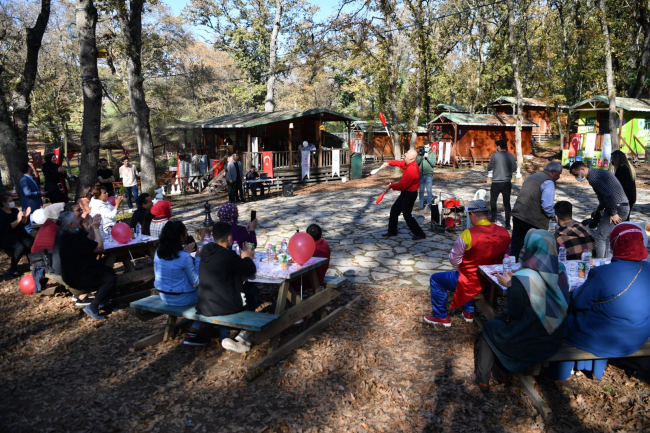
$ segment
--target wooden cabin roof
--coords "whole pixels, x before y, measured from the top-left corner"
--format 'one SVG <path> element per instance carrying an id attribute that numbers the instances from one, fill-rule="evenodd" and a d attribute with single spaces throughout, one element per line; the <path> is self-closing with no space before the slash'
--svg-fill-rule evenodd
<path id="1" fill-rule="evenodd" d="M 616 107 L 620 109 L 624 109 L 625 111 L 650 112 L 650 99 L 642 99 L 632 98 L 616 97 Z M 607 96 L 602 95 L 598 95 L 580 102 L 570 107 L 571 110 L 600 110 L 609 108 L 609 100 Z"/>
<path id="2" fill-rule="evenodd" d="M 372 131 L 374 133 L 385 133 L 386 131 L 383 125 L 379 122 L 356 121 L 352 124 L 354 129 L 364 132 Z M 403 123 L 399 123 L 398 126 L 400 129 L 399 133 L 412 133 L 411 127 Z M 417 133 L 428 133 L 428 130 L 425 125 L 418 125 Z M 387 122 L 387 123 L 391 129 L 393 127 Z"/>
<path id="3" fill-rule="evenodd" d="M 458 125 L 469 126 L 487 126 L 516 127 L 516 116 L 512 115 L 473 114 L 465 113 L 442 113 L 429 123 L 454 123 Z M 539 126 L 538 124 L 524 117 L 522 123 L 522 127 L 532 127 Z"/>
<path id="4" fill-rule="evenodd" d="M 487 108 L 504 105 L 517 105 L 517 98 L 510 96 L 501 96 L 486 105 Z M 531 98 L 523 98 L 523 106 L 546 107 L 555 107 L 555 103 L 549 103 L 545 101 Z M 569 107 L 563 104 L 559 104 L 559 108 L 567 108 Z"/>
<path id="5" fill-rule="evenodd" d="M 434 111 L 437 113 L 447 112 L 454 113 L 468 113 L 469 111 L 466 107 L 458 105 L 444 104 L 438 104 L 437 106 L 436 104 Z"/>
<path id="6" fill-rule="evenodd" d="M 248 128 L 300 118 L 312 118 L 313 120 L 332 121 L 353 121 L 357 120 L 356 118 L 345 114 L 322 108 L 318 108 L 304 111 L 296 110 L 288 110 L 269 112 L 240 113 L 221 116 L 189 122 L 184 122 L 168 127 L 172 129 L 193 129 L 197 128 L 208 129 L 219 129 Z"/>

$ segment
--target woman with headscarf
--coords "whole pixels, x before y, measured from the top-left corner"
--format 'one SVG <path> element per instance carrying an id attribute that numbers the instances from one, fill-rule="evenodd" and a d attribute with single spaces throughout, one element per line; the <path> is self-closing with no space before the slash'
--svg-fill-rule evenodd
<path id="1" fill-rule="evenodd" d="M 621 223 L 615 227 L 610 236 L 610 246 L 613 251 L 612 263 L 591 269 L 587 281 L 572 293 L 569 315 L 567 319 L 568 325 L 566 343 L 577 348 L 591 353 L 598 357 L 609 358 L 617 358 L 629 355 L 637 351 L 650 337 L 650 262 L 644 260 L 649 256 L 644 244 L 643 230 L 632 223 Z M 601 378 L 607 364 L 606 360 L 580 361 L 576 367 L 574 362 L 559 362 L 552 366 L 552 372 L 556 379 L 563 380 L 569 378 L 572 368 L 593 370 L 594 376 Z"/>
<path id="2" fill-rule="evenodd" d="M 236 204 L 232 203 L 226 203 L 220 207 L 217 214 L 220 221 L 230 224 L 232 228 L 232 238 L 234 243 L 236 241 L 241 248 L 244 242 L 248 242 L 251 245 L 257 247 L 257 242 L 255 230 L 258 223 L 257 218 L 249 223 L 246 227 L 237 224 L 238 218 L 238 209 Z"/>
<path id="3" fill-rule="evenodd" d="M 524 241 L 524 248 L 520 254 L 521 268 L 510 277 L 506 275 L 498 275 L 499 283 L 509 288 L 507 294 L 507 313 L 486 323 L 482 332 L 477 339 L 475 347 L 475 382 L 483 392 L 488 392 L 490 376 L 501 383 L 506 383 L 508 372 L 523 373 L 534 364 L 545 360 L 557 353 L 562 346 L 567 327 L 566 318 L 569 297 L 567 273 L 563 264 L 558 261 L 557 244 L 553 234 L 545 230 L 532 229 L 528 232 Z"/>
<path id="4" fill-rule="evenodd" d="M 44 163 L 42 169 L 45 178 L 44 189 L 46 193 L 46 197 L 53 203 L 68 202 L 68 191 L 66 183 L 67 175 L 64 167 L 60 164 L 53 161 L 54 153 L 49 153 L 44 156 Z"/>

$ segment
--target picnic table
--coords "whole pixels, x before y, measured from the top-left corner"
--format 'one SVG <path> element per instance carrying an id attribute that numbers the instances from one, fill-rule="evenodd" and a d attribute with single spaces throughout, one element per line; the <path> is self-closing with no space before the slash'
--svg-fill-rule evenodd
<path id="1" fill-rule="evenodd" d="M 341 307 L 327 315 L 323 307 L 341 294 L 341 287 L 347 279 L 341 277 L 327 278 L 322 288 L 319 282 L 316 269 L 326 263 L 329 259 L 313 257 L 303 265 L 288 263 L 286 269 L 282 269 L 278 261 L 267 262 L 265 253 L 257 252 L 254 259 L 257 269 L 255 276 L 247 281 L 254 283 L 279 284 L 275 314 L 246 312 L 225 316 L 205 317 L 197 314 L 194 306 L 180 307 L 166 306 L 156 295 L 133 303 L 130 306 L 136 310 L 136 316 L 146 321 L 153 315 L 165 314 L 169 316 L 165 330 L 145 338 L 135 343 L 134 348 L 139 349 L 165 340 L 183 327 L 188 327 L 193 319 L 237 329 L 252 330 L 251 339 L 256 346 L 269 341 L 267 356 L 250 368 L 246 375 L 246 379 L 251 381 L 323 329 L 334 320 L 343 314 L 345 307 Z M 320 316 L 318 320 L 294 338 L 280 346 L 280 337 L 282 332 L 314 312 Z M 305 299 L 291 287 L 291 282 L 301 278 L 309 279 L 315 294 Z M 189 320 L 177 325 L 176 317 L 182 317 Z M 287 301 L 291 302 L 291 307 L 287 308 Z"/>
<path id="2" fill-rule="evenodd" d="M 259 178 L 261 179 L 249 180 L 243 181 L 244 193 L 247 198 L 251 196 L 252 184 L 261 184 L 262 191 L 266 187 L 268 187 L 268 194 L 271 194 L 271 188 L 274 186 L 279 186 L 279 182 L 275 183 L 280 179 L 276 178 L 263 178 L 265 179 Z"/>
<path id="3" fill-rule="evenodd" d="M 505 296 L 507 293 L 507 288 L 499 284 L 496 275 L 503 272 L 503 264 L 496 264 L 492 265 L 481 265 L 478 269 L 479 274 L 483 275 L 490 283 L 489 302 L 492 307 L 496 307 L 496 299 L 500 296 Z M 586 278 L 579 278 L 577 272 L 577 266 L 580 260 L 567 260 L 565 264 L 569 278 L 569 291 L 571 292 L 580 287 L 586 280 Z M 611 258 L 605 258 L 599 259 L 593 258 L 593 267 L 596 267 L 611 263 Z M 515 263 L 512 267 L 512 271 L 515 272 L 521 268 L 521 263 Z"/>

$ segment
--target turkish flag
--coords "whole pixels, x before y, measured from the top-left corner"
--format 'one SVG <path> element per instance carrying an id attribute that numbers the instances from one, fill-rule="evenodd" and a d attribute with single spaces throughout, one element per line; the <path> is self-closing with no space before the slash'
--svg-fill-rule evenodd
<path id="1" fill-rule="evenodd" d="M 267 177 L 273 178 L 273 161 L 272 163 L 273 156 L 273 152 L 269 151 L 264 151 L 266 152 L 262 152 L 263 164 L 263 171 L 269 176 Z"/>
<path id="2" fill-rule="evenodd" d="M 581 134 L 573 133 L 575 134 L 571 134 L 571 137 L 569 147 L 569 151 L 568 156 L 571 157 L 575 157 L 577 154 L 577 152 L 581 142 Z"/>

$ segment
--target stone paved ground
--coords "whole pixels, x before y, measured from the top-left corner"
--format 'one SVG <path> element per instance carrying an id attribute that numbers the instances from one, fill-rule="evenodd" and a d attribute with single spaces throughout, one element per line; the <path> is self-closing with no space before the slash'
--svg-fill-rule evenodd
<path id="1" fill-rule="evenodd" d="M 332 257 L 328 274 L 346 275 L 358 283 L 386 287 L 388 282 L 397 287 L 404 285 L 418 289 L 427 289 L 429 277 L 432 273 L 454 269 L 448 262 L 448 251 L 460 232 L 432 232 L 428 226 L 430 219 L 428 212 L 417 210 L 416 218 L 427 234 L 427 240 L 415 242 L 411 240 L 411 233 L 400 216 L 399 235 L 385 240 L 381 234 L 386 232 L 390 207 L 397 196 L 397 192 L 389 192 L 379 206 L 374 202 L 382 190 L 381 186 L 295 196 L 290 198 L 278 197 L 239 205 L 240 223 L 247 224 L 251 209 L 256 209 L 259 222 L 257 233 L 259 245 L 270 242 L 277 244 L 284 238 L 289 238 L 298 229 L 304 231 L 310 223 L 318 223 L 324 230 L 324 235 L 332 250 Z M 563 183 L 561 179 L 557 185 L 556 200 L 570 200 L 574 205 L 574 216 L 578 221 L 587 218 L 598 202 L 589 184 Z M 465 201 L 472 199 L 476 191 L 482 188 L 487 190 L 489 199 L 489 185 L 485 184 L 484 170 L 468 170 L 463 178 L 444 181 L 434 180 L 434 195 L 441 191 L 452 194 Z M 650 221 L 650 190 L 638 189 L 637 203 L 633 212 L 634 220 Z M 183 212 L 179 216 L 189 225 L 199 224 L 204 218 L 202 205 L 182 208 Z M 515 186 L 511 200 L 513 205 L 519 192 Z M 500 204 L 500 221 L 503 222 L 503 210 Z"/>

